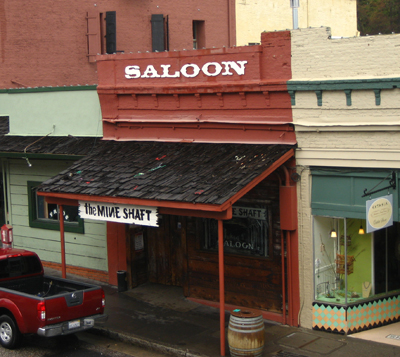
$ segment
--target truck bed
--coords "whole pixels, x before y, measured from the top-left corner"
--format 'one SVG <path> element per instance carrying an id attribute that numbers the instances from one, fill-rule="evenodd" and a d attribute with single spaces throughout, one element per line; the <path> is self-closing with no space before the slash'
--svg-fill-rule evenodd
<path id="1" fill-rule="evenodd" d="M 100 286 L 44 275 L 42 263 L 36 253 L 28 251 L 10 248 L 0 249 L 0 307 L 1 311 L 0 318 L 1 331 L 0 336 L 0 344 L 7 348 L 15 348 L 20 340 L 20 335 L 34 333 L 41 336 L 48 337 L 63 335 L 85 330 L 93 327 L 95 323 L 102 323 L 107 320 L 107 316 L 104 312 L 105 304 L 105 298 L 104 291 Z"/>
<path id="2" fill-rule="evenodd" d="M 39 276 L 24 277 L 19 279 L 8 280 L 0 282 L 0 287 L 12 290 L 18 292 L 27 294 L 43 298 L 70 293 L 75 291 L 88 290 L 97 288 L 98 287 L 90 284 L 73 281 L 65 279 L 60 279 L 56 277 L 39 275 Z"/>

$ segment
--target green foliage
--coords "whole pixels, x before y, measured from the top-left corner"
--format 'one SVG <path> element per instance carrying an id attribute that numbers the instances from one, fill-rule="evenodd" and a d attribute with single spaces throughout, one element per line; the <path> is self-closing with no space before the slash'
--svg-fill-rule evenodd
<path id="1" fill-rule="evenodd" d="M 357 0 L 358 29 L 362 35 L 375 35 L 381 33 L 381 34 L 400 33 L 400 0 Z"/>

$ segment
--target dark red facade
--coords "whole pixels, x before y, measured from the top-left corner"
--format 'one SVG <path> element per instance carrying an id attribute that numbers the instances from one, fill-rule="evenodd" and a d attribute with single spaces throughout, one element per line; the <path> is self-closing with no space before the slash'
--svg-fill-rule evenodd
<path id="1" fill-rule="evenodd" d="M 104 139 L 113 140 L 133 140 L 258 143 L 295 143 L 292 125 L 290 97 L 286 88 L 286 80 L 291 77 L 290 62 L 290 32 L 284 32 L 262 34 L 262 44 L 258 46 L 160 53 L 156 55 L 148 53 L 142 54 L 103 56 L 98 57 L 99 84 L 98 91 L 102 107 Z"/>
<path id="2" fill-rule="evenodd" d="M 296 144 L 293 128 L 290 97 L 285 82 L 291 78 L 290 43 L 290 32 L 262 33 L 262 40 L 259 46 L 159 53 L 105 55 L 97 57 L 99 81 L 98 92 L 102 109 L 104 139 L 122 141 L 147 141 L 201 143 L 274 144 Z M 268 258 L 257 259 L 226 254 L 225 263 L 226 303 L 235 306 L 246 306 L 263 310 L 266 318 L 297 326 L 296 316 L 299 310 L 299 298 L 296 190 L 291 175 L 295 168 L 293 153 L 278 163 L 267 176 L 248 187 L 235 204 L 250 204 L 262 200 L 270 206 L 270 254 Z M 132 286 L 140 284 L 143 278 L 153 282 L 182 286 L 187 297 L 203 301 L 218 302 L 218 255 L 204 248 L 202 241 L 204 226 L 200 218 L 178 202 L 171 202 L 170 206 L 159 210 L 164 217 L 160 228 L 123 229 L 119 224 L 108 223 L 109 255 L 110 271 L 127 270 Z M 135 235 L 143 231 L 148 245 L 146 258 L 136 255 L 132 248 Z M 115 277 L 110 276 L 110 282 L 116 284 Z M 147 264 L 147 271 L 143 274 L 143 264 Z M 281 254 L 283 246 L 286 252 L 286 257 Z M 289 310 L 282 308 L 288 302 Z M 125 254 L 126 260 L 120 259 Z"/>

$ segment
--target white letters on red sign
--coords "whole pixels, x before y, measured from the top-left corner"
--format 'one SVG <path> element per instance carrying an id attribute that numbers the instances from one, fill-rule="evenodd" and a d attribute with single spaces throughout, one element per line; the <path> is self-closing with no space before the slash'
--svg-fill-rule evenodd
<path id="1" fill-rule="evenodd" d="M 227 76 L 231 76 L 235 73 L 241 76 L 245 74 L 245 66 L 248 61 L 224 61 L 220 63 L 216 62 L 209 62 L 204 64 L 201 68 L 196 64 L 186 64 L 181 67 L 180 71 L 176 71 L 170 74 L 170 69 L 171 65 L 160 65 L 161 69 L 157 70 L 153 65 L 148 65 L 142 73 L 140 66 L 137 65 L 125 66 L 125 76 L 127 79 L 148 78 L 178 78 L 181 76 L 188 78 L 193 78 L 199 75 L 200 72 L 207 76 L 213 77 L 218 75 Z"/>

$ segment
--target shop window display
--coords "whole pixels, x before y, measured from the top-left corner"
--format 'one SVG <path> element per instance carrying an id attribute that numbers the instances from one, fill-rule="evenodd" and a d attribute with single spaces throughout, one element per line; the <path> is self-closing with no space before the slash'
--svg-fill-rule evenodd
<path id="1" fill-rule="evenodd" d="M 391 227 L 367 234 L 365 230 L 365 220 L 345 218 L 314 217 L 314 266 L 315 300 L 335 304 L 348 304 L 390 293 L 400 289 L 400 245 L 398 222 Z"/>

